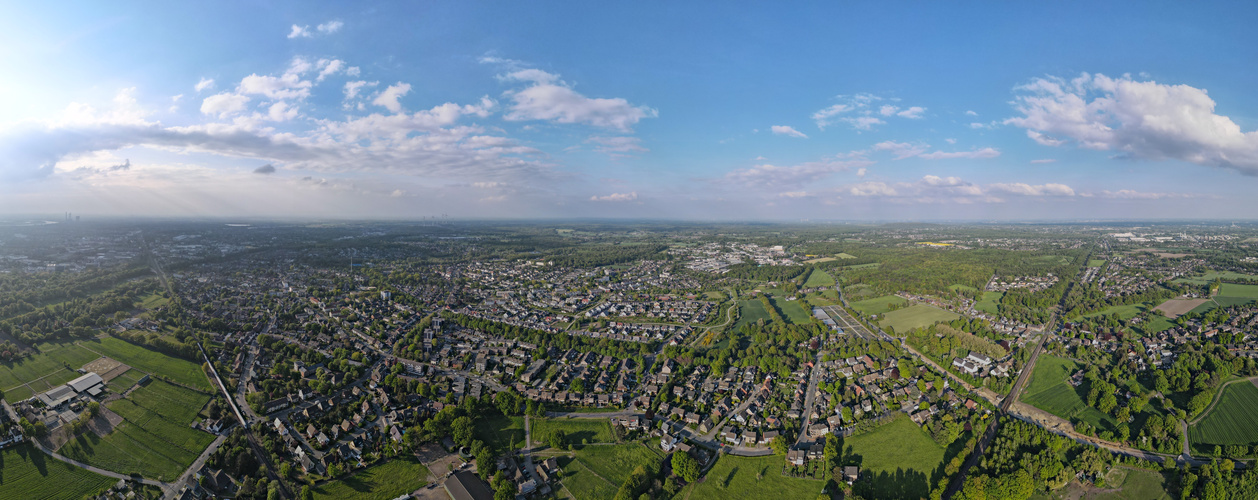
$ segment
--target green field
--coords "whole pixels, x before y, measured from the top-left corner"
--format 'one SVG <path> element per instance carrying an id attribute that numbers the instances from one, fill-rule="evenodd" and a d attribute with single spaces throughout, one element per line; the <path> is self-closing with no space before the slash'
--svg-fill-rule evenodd
<path id="1" fill-rule="evenodd" d="M 1090 259 L 1087 264 L 1087 267 L 1101 267 L 1105 265 L 1107 261 L 1103 259 Z"/>
<path id="2" fill-rule="evenodd" d="M 640 443 L 622 445 L 590 446 L 579 447 L 571 457 L 559 457 L 558 461 L 563 471 L 563 483 L 579 500 L 592 499 L 612 499 L 621 485 L 638 465 L 642 465 L 657 469 L 664 455 Z"/>
<path id="3" fill-rule="evenodd" d="M 1117 486 L 1121 489 L 1116 492 L 1094 492 L 1084 497 L 1089 500 L 1167 500 L 1171 498 L 1166 491 L 1165 480 L 1161 474 L 1152 471 L 1137 469 L 1114 468 L 1107 476 L 1107 488 L 1113 488 Z M 1125 476 L 1120 479 L 1115 476 Z"/>
<path id="4" fill-rule="evenodd" d="M 1211 270 L 1200 276 L 1181 278 L 1172 281 L 1176 283 L 1190 283 L 1200 285 L 1205 285 L 1217 279 L 1230 280 L 1258 280 L 1258 275 L 1252 275 L 1232 272 L 1228 271 L 1224 272 L 1215 271 Z"/>
<path id="5" fill-rule="evenodd" d="M 130 397 L 108 403 L 108 408 L 126 420 L 103 438 L 90 431 L 82 433 L 59 450 L 62 455 L 109 470 L 126 474 L 139 473 L 147 477 L 170 481 L 178 477 L 214 439 L 212 435 L 189 427 L 199 411 L 211 400 L 209 396 L 161 381 L 155 380 L 133 392 Z"/>
<path id="6" fill-rule="evenodd" d="M 1258 285 L 1246 285 L 1227 283 L 1223 283 L 1217 296 L 1222 297 L 1230 297 L 1248 299 L 1258 299 Z"/>
<path id="7" fill-rule="evenodd" d="M 133 369 L 129 370 L 111 380 L 107 386 L 110 391 L 116 393 L 121 394 L 134 385 L 139 379 L 143 377 L 143 373 Z"/>
<path id="8" fill-rule="evenodd" d="M 906 332 L 913 329 L 929 326 L 942 321 L 949 321 L 959 318 L 957 314 L 924 304 L 917 304 L 908 307 L 889 312 L 883 315 L 879 325 L 883 327 L 892 327 L 897 332 Z"/>
<path id="9" fill-rule="evenodd" d="M 856 310 L 868 314 L 883 314 L 888 312 L 890 305 L 894 304 L 900 306 L 909 303 L 906 299 L 893 295 L 888 295 L 876 298 L 850 302 L 851 307 Z"/>
<path id="10" fill-rule="evenodd" d="M 739 318 L 733 328 L 739 329 L 748 324 L 754 324 L 762 318 L 767 322 L 769 321 L 769 315 L 760 300 L 756 299 L 754 300 L 747 300 L 739 301 Z"/>
<path id="11" fill-rule="evenodd" d="M 954 284 L 947 287 L 954 291 L 962 291 L 977 292 L 980 291 L 976 288 L 971 286 L 959 284 Z"/>
<path id="12" fill-rule="evenodd" d="M 1145 302 L 1136 304 L 1114 306 L 1108 307 L 1085 315 L 1083 316 L 1088 318 L 1102 316 L 1109 316 L 1116 313 L 1121 319 L 1126 320 L 1136 316 L 1142 312 L 1151 310 L 1159 303 L 1151 302 Z"/>
<path id="13" fill-rule="evenodd" d="M 155 292 L 140 298 L 141 302 L 140 306 L 147 310 L 151 310 L 166 305 L 170 299 L 165 297 L 163 293 Z"/>
<path id="14" fill-rule="evenodd" d="M 1247 381 L 1240 381 L 1229 385 L 1225 388 L 1218 403 L 1204 418 L 1189 427 L 1189 440 L 1196 451 L 1211 451 L 1214 445 L 1244 445 L 1251 447 L 1258 442 L 1258 387 Z"/>
<path id="15" fill-rule="evenodd" d="M 784 460 L 782 456 L 750 457 L 741 457 L 722 454 L 701 483 L 688 486 L 689 492 L 688 498 L 692 500 L 725 500 L 770 498 L 787 499 L 813 499 L 818 497 L 826 483 L 822 480 L 794 478 L 782 475 Z"/>
<path id="16" fill-rule="evenodd" d="M 833 277 L 823 270 L 815 268 L 803 285 L 805 287 L 825 287 L 834 286 L 836 282 Z"/>
<path id="17" fill-rule="evenodd" d="M 844 259 L 853 259 L 857 258 L 856 256 L 846 253 L 840 253 L 835 255 L 837 258 Z"/>
<path id="18" fill-rule="evenodd" d="M 87 348 L 124 363 L 143 372 L 168 377 L 178 383 L 210 392 L 212 387 L 207 376 L 202 370 L 200 364 L 147 349 L 113 337 L 107 337 L 99 340 L 85 341 L 81 344 Z"/>
<path id="19" fill-rule="evenodd" d="M 38 353 L 13 362 L 0 363 L 0 386 L 4 391 L 5 400 L 16 401 L 28 398 L 35 392 L 42 392 L 80 376 L 76 371 L 83 365 L 100 357 L 94 353 L 70 342 L 58 344 L 42 344 L 35 347 Z M 30 390 L 23 384 L 30 384 Z"/>
<path id="20" fill-rule="evenodd" d="M 849 301 L 854 301 L 867 299 L 877 297 L 878 293 L 873 290 L 870 286 L 863 284 L 854 284 L 856 285 L 844 286 L 843 289 L 843 293 Z"/>
<path id="21" fill-rule="evenodd" d="M 367 500 L 372 499 L 386 499 L 397 498 L 404 494 L 408 494 L 426 485 L 429 472 L 425 466 L 413 457 L 393 460 L 366 468 L 353 475 L 343 479 L 329 482 L 312 489 L 315 498 Z"/>
<path id="22" fill-rule="evenodd" d="M 770 302 L 790 324 L 804 324 L 811 323 L 812 319 L 810 311 L 806 310 L 799 300 L 793 301 L 788 301 L 782 298 L 774 297 L 769 300 Z"/>
<path id="23" fill-rule="evenodd" d="M 494 413 L 477 419 L 475 431 L 476 437 L 492 449 L 500 453 L 516 450 L 524 447 L 525 433 L 523 417 L 509 417 Z"/>
<path id="24" fill-rule="evenodd" d="M 1139 325 L 1139 327 L 1144 333 L 1149 334 L 1161 332 L 1171 328 L 1175 325 L 1163 316 L 1152 315 L 1146 323 Z"/>
<path id="25" fill-rule="evenodd" d="M 1081 393 L 1086 393 L 1086 385 L 1078 387 L 1071 386 L 1068 382 L 1069 377 L 1079 368 L 1075 361 L 1050 355 L 1041 355 L 1037 360 L 1030 383 L 1019 400 L 1067 420 L 1078 419 L 1086 422 L 1096 428 L 1112 430 L 1117 429 L 1117 424 L 1111 416 L 1087 405 Z"/>
<path id="26" fill-rule="evenodd" d="M 0 500 L 72 498 L 81 498 L 100 494 L 118 481 L 86 470 L 52 458 L 28 444 L 20 444 L 0 452 Z"/>
<path id="27" fill-rule="evenodd" d="M 555 419 L 531 418 L 530 421 L 532 437 L 534 441 L 533 446 L 546 445 L 545 441 L 553 430 L 559 430 L 565 433 L 565 437 L 568 443 L 576 444 L 589 443 L 607 443 L 614 442 L 610 424 L 607 419 L 571 419 L 563 418 Z"/>
<path id="28" fill-rule="evenodd" d="M 924 431 L 903 414 L 899 414 L 892 422 L 885 424 L 870 432 L 844 439 L 845 463 L 859 462 L 862 479 L 871 477 L 874 490 L 879 498 L 921 498 L 928 497 L 936 470 L 942 466 L 946 452 L 945 448 L 940 446 Z M 851 458 L 847 457 L 850 448 Z"/>
<path id="29" fill-rule="evenodd" d="M 980 300 L 975 305 L 976 310 L 990 314 L 998 314 L 998 306 L 1005 293 L 1003 292 L 984 292 Z"/>

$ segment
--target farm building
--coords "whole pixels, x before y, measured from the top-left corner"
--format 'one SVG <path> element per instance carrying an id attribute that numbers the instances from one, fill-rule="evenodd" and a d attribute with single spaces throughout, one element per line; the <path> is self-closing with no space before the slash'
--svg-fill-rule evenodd
<path id="1" fill-rule="evenodd" d="M 79 394 L 87 393 L 93 396 L 99 395 L 104 388 L 104 380 L 97 374 L 93 372 L 89 372 L 67 383 L 69 387 Z"/>

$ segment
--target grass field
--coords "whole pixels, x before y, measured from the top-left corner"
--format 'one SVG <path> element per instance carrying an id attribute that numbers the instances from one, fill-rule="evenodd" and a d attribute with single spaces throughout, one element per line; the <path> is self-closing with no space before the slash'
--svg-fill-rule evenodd
<path id="1" fill-rule="evenodd" d="M 428 469 L 415 458 L 393 460 L 382 464 L 372 466 L 344 479 L 329 482 L 312 489 L 315 498 L 364 500 L 397 498 L 404 494 L 408 494 L 427 484 Z"/>
<path id="2" fill-rule="evenodd" d="M 1146 323 L 1139 325 L 1142 331 L 1147 334 L 1158 333 L 1170 329 L 1175 325 L 1166 318 L 1159 316 L 1151 316 L 1150 320 Z"/>
<path id="3" fill-rule="evenodd" d="M 1004 296 L 1004 292 L 984 292 L 980 300 L 975 305 L 976 310 L 990 314 L 998 314 L 998 305 L 1000 301 Z"/>
<path id="4" fill-rule="evenodd" d="M 578 500 L 593 499 L 612 499 L 621 485 L 637 466 L 642 465 L 655 468 L 664 455 L 639 443 L 622 445 L 592 446 L 579 447 L 571 457 L 565 456 L 559 457 L 558 462 L 563 471 L 563 484 Z"/>
<path id="5" fill-rule="evenodd" d="M 1104 266 L 1107 261 L 1103 259 L 1090 259 L 1087 264 L 1087 267 L 1100 267 Z"/>
<path id="6" fill-rule="evenodd" d="M 853 259 L 857 258 L 856 256 L 848 254 L 849 253 L 841 253 L 834 255 L 837 257 L 841 259 Z"/>
<path id="7" fill-rule="evenodd" d="M 492 449 L 500 453 L 519 449 L 524 446 L 525 434 L 523 417 L 508 417 L 496 413 L 477 419 L 475 431 L 476 438 L 481 440 Z"/>
<path id="8" fill-rule="evenodd" d="M 1180 283 L 1189 283 L 1201 285 L 1205 285 L 1217 279 L 1229 280 L 1229 279 L 1252 280 L 1258 279 L 1258 275 L 1252 275 L 1232 272 L 1228 271 L 1222 272 L 1211 270 L 1200 276 L 1181 278 L 1173 280 L 1173 282 Z"/>
<path id="9" fill-rule="evenodd" d="M 1079 368 L 1075 362 L 1067 359 L 1049 355 L 1042 355 L 1037 360 L 1030 383 L 1019 400 L 1067 420 L 1079 419 L 1099 429 L 1117 430 L 1117 424 L 1111 416 L 1087 405 L 1081 393 L 1086 391 L 1086 385 L 1076 388 L 1066 381 Z"/>
<path id="10" fill-rule="evenodd" d="M 147 373 L 165 376 L 181 384 L 207 391 L 213 390 L 209 380 L 201 368 L 200 364 L 170 356 L 135 345 L 113 337 L 108 337 L 95 341 L 84 341 L 81 345 Z"/>
<path id="11" fill-rule="evenodd" d="M 118 481 L 75 466 L 53 459 L 29 444 L 21 444 L 0 452 L 0 500 L 72 498 L 80 498 L 100 494 Z"/>
<path id="12" fill-rule="evenodd" d="M 977 292 L 979 289 L 966 285 L 958 284 L 954 284 L 947 287 L 954 291 L 964 291 Z"/>
<path id="13" fill-rule="evenodd" d="M 878 293 L 873 290 L 870 286 L 863 284 L 855 284 L 857 285 L 845 286 L 843 288 L 843 293 L 849 301 L 857 301 L 877 297 Z"/>
<path id="14" fill-rule="evenodd" d="M 564 418 L 554 419 L 532 418 L 530 422 L 532 435 L 535 447 L 540 443 L 545 444 L 545 440 L 553 430 L 564 431 L 567 442 L 575 444 L 590 443 L 607 443 L 614 442 L 610 424 L 607 419 L 568 419 Z"/>
<path id="15" fill-rule="evenodd" d="M 850 302 L 851 307 L 856 310 L 868 314 L 883 314 L 888 312 L 890 304 L 901 305 L 907 304 L 908 300 L 892 295 L 889 295 L 881 297 L 857 301 L 855 302 Z"/>
<path id="16" fill-rule="evenodd" d="M 1084 317 L 1089 317 L 1108 316 L 1117 313 L 1120 318 L 1125 320 L 1136 316 L 1142 312 L 1152 309 L 1156 304 L 1152 302 L 1145 302 L 1136 304 L 1113 306 L 1084 315 Z"/>
<path id="17" fill-rule="evenodd" d="M 788 301 L 783 298 L 774 297 L 770 299 L 771 304 L 776 307 L 783 317 L 791 324 L 804 324 L 811 323 L 812 319 L 810 311 L 806 310 L 800 301 Z"/>
<path id="18" fill-rule="evenodd" d="M 906 416 L 900 415 L 891 422 L 884 424 L 871 432 L 844 439 L 845 458 L 850 451 L 851 459 L 844 458 L 849 463 L 859 461 L 862 478 L 872 478 L 874 490 L 879 498 L 923 498 L 929 496 L 934 474 L 944 461 L 946 451 Z"/>
<path id="19" fill-rule="evenodd" d="M 1229 385 L 1225 388 L 1217 405 L 1200 421 L 1189 427 L 1189 439 L 1195 450 L 1202 451 L 1211 451 L 1214 445 L 1244 445 L 1251 447 L 1258 442 L 1258 388 L 1248 381 L 1240 381 Z"/>
<path id="20" fill-rule="evenodd" d="M 925 327 L 941 321 L 950 321 L 961 316 L 957 314 L 924 304 L 919 304 L 886 313 L 879 322 L 880 326 L 894 328 L 896 332 L 905 332 L 917 328 Z"/>
<path id="21" fill-rule="evenodd" d="M 838 293 L 833 290 L 826 290 L 819 293 L 812 293 L 807 295 L 804 299 L 808 304 L 807 308 L 818 306 L 835 305 L 839 304 Z"/>
<path id="22" fill-rule="evenodd" d="M 815 269 L 814 270 L 804 284 L 803 287 L 819 287 L 834 286 L 836 282 L 833 277 L 823 270 Z"/>
<path id="23" fill-rule="evenodd" d="M 755 324 L 758 320 L 762 319 L 769 322 L 769 315 L 760 300 L 747 300 L 739 301 L 739 318 L 733 328 L 739 329 L 748 324 Z"/>
<path id="24" fill-rule="evenodd" d="M 1246 285 L 1227 283 L 1223 283 L 1217 296 L 1224 297 L 1229 297 L 1249 299 L 1258 299 L 1258 285 Z"/>
<path id="25" fill-rule="evenodd" d="M 1120 487 L 1118 492 L 1094 492 L 1085 496 L 1086 500 L 1168 500 L 1172 497 L 1166 492 L 1165 480 L 1162 475 L 1156 472 L 1145 470 L 1116 468 L 1110 472 L 1107 482 L 1109 488 Z M 1126 476 L 1120 479 L 1118 475 Z"/>
<path id="26" fill-rule="evenodd" d="M 133 369 L 129 370 L 111 380 L 107 386 L 110 391 L 116 393 L 120 394 L 124 392 L 136 383 L 139 379 L 143 377 L 143 373 Z"/>
<path id="27" fill-rule="evenodd" d="M 689 486 L 689 500 L 726 500 L 771 498 L 786 499 L 812 499 L 818 497 L 825 485 L 822 480 L 793 478 L 781 474 L 784 460 L 781 456 L 751 457 L 741 457 L 729 455 L 722 455 L 707 474 L 705 480 L 701 483 Z"/>
<path id="28" fill-rule="evenodd" d="M 31 397 L 32 392 L 42 392 L 73 379 L 80 375 L 75 371 L 86 363 L 100 357 L 94 353 L 70 343 L 42 344 L 37 346 L 38 353 L 14 362 L 0 363 L 0 387 L 9 401 L 17 401 Z M 26 389 L 23 384 L 31 383 L 31 389 Z"/>
<path id="29" fill-rule="evenodd" d="M 212 435 L 188 427 L 199 411 L 208 403 L 210 397 L 185 388 L 155 380 L 133 392 L 129 398 L 113 401 L 107 407 L 126 420 L 103 438 L 89 431 L 82 434 L 69 442 L 59 450 L 62 455 L 109 470 L 126 474 L 136 473 L 168 482 L 178 477 L 214 439 Z"/>
<path id="30" fill-rule="evenodd" d="M 808 264 L 812 264 L 830 262 L 838 260 L 837 258 L 831 257 L 823 257 L 819 258 L 815 258 L 803 261 L 804 263 Z"/>
<path id="31" fill-rule="evenodd" d="M 147 310 L 151 310 L 165 305 L 169 302 L 169 298 L 166 298 L 162 293 L 154 292 L 141 298 L 141 307 Z"/>

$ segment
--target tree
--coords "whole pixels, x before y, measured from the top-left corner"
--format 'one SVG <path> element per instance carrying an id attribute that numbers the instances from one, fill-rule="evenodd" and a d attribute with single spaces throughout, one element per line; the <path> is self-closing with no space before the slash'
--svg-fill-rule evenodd
<path id="1" fill-rule="evenodd" d="M 309 485 L 303 485 L 301 490 L 300 495 L 301 500 L 314 500 L 313 494 L 311 490 Z"/>
<path id="2" fill-rule="evenodd" d="M 687 453 L 679 451 L 673 453 L 671 462 L 674 473 L 678 475 L 688 483 L 694 483 L 699 477 L 700 469 L 697 461 Z"/>
<path id="3" fill-rule="evenodd" d="M 779 435 L 771 441 L 770 445 L 774 452 L 778 455 L 786 455 L 789 447 L 789 445 L 786 439 L 783 435 Z"/>
<path id="4" fill-rule="evenodd" d="M 465 447 L 470 444 L 474 431 L 474 424 L 471 418 L 466 416 L 455 418 L 451 425 L 451 433 L 455 442 Z"/>
<path id="5" fill-rule="evenodd" d="M 560 449 L 565 449 L 566 437 L 564 431 L 556 429 L 551 432 L 549 436 L 547 436 L 547 443 L 551 448 Z"/>

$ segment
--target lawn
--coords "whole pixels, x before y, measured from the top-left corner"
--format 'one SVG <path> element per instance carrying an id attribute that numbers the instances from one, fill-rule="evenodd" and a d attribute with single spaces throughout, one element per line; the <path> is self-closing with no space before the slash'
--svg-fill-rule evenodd
<path id="1" fill-rule="evenodd" d="M 916 498 L 928 496 L 937 471 L 944 462 L 946 450 L 940 446 L 924 431 L 903 414 L 870 432 L 844 439 L 844 462 L 850 464 L 860 464 L 862 481 L 872 479 L 872 490 L 877 492 L 879 498 Z"/>
<path id="2" fill-rule="evenodd" d="M 212 387 L 200 364 L 147 349 L 113 337 L 107 337 L 101 340 L 83 342 L 84 346 L 146 373 L 165 376 L 178 383 L 210 392 Z"/>
<path id="3" fill-rule="evenodd" d="M 938 322 L 945 322 L 960 318 L 957 314 L 924 304 L 918 304 L 886 313 L 879 322 L 880 326 L 894 328 L 896 332 L 906 332 L 913 329 L 930 326 Z"/>
<path id="4" fill-rule="evenodd" d="M 552 431 L 557 430 L 563 431 L 567 442 L 575 444 L 590 443 L 608 443 L 614 441 L 609 421 L 605 418 L 595 419 L 570 419 L 564 418 L 554 419 L 530 418 L 532 438 L 536 447 L 539 443 L 546 444 L 546 440 Z"/>
<path id="5" fill-rule="evenodd" d="M 826 483 L 821 480 L 795 478 L 782 475 L 784 460 L 782 456 L 750 457 L 741 457 L 729 455 L 722 455 L 707 474 L 705 480 L 701 483 L 690 486 L 689 500 L 725 500 L 770 498 L 787 499 L 812 499 L 818 497 Z"/>
<path id="6" fill-rule="evenodd" d="M 1167 500 L 1171 498 L 1166 491 L 1166 485 L 1163 476 L 1159 473 L 1151 471 L 1138 469 L 1117 469 L 1111 473 L 1112 476 L 1116 472 L 1125 472 L 1125 477 L 1121 481 L 1120 491 L 1114 492 L 1094 492 L 1084 497 L 1089 500 Z M 1115 484 L 1109 484 L 1108 488 L 1114 488 Z"/>
<path id="7" fill-rule="evenodd" d="M 1215 271 L 1211 270 L 1200 276 L 1175 279 L 1173 282 L 1178 283 L 1190 283 L 1200 285 L 1205 285 L 1217 279 L 1229 280 L 1230 279 L 1253 280 L 1258 279 L 1258 276 L 1227 271 L 1223 272 Z"/>
<path id="8" fill-rule="evenodd" d="M 734 326 L 735 329 L 739 329 L 748 324 L 755 324 L 758 320 L 763 319 L 767 322 L 769 321 L 769 315 L 760 300 L 747 300 L 739 301 L 739 318 L 737 322 Z"/>
<path id="9" fill-rule="evenodd" d="M 887 312 L 892 304 L 899 306 L 909 303 L 906 299 L 893 295 L 888 295 L 876 298 L 863 300 L 850 303 L 851 307 L 856 310 L 868 314 L 883 314 Z"/>
<path id="10" fill-rule="evenodd" d="M 1258 299 L 1258 285 L 1246 285 L 1227 283 L 1223 283 L 1218 294 L 1221 297 L 1229 297 L 1249 299 Z"/>
<path id="11" fill-rule="evenodd" d="M 980 300 L 975 305 L 976 310 L 990 314 L 998 314 L 998 305 L 1003 297 L 1005 292 L 984 292 Z"/>
<path id="12" fill-rule="evenodd" d="M 424 486 L 429 472 L 425 466 L 413 457 L 391 461 L 366 468 L 355 474 L 343 479 L 329 482 L 312 489 L 315 498 L 344 499 L 386 499 L 397 498 L 410 493 Z"/>
<path id="13" fill-rule="evenodd" d="M 476 437 L 496 452 L 503 453 L 524 447 L 525 434 L 523 417 L 508 417 L 495 413 L 477 419 L 475 431 Z"/>
<path id="14" fill-rule="evenodd" d="M 1158 304 L 1152 302 L 1145 302 L 1136 304 L 1113 306 L 1109 307 L 1084 315 L 1084 317 L 1088 317 L 1109 316 L 1117 313 L 1121 319 L 1126 320 L 1136 316 L 1142 312 L 1150 310 Z"/>
<path id="15" fill-rule="evenodd" d="M 1151 334 L 1161 332 L 1170 329 L 1175 325 L 1168 320 L 1168 319 L 1162 316 L 1153 315 L 1148 322 L 1139 325 L 1139 328 L 1146 334 Z"/>
<path id="16" fill-rule="evenodd" d="M 812 317 L 810 311 L 805 309 L 799 300 L 793 301 L 789 301 L 776 297 L 772 297 L 770 302 L 790 324 L 807 324 L 812 322 Z"/>
<path id="17" fill-rule="evenodd" d="M 1107 261 L 1103 259 L 1090 259 L 1087 264 L 1087 267 L 1100 267 L 1104 266 Z"/>
<path id="18" fill-rule="evenodd" d="M 1229 384 L 1225 389 L 1218 404 L 1200 421 L 1189 427 L 1189 440 L 1197 451 L 1211 451 L 1214 445 L 1240 445 L 1252 446 L 1258 443 L 1258 387 L 1246 381 Z"/>
<path id="19" fill-rule="evenodd" d="M 803 287 L 827 287 L 836 285 L 835 279 L 825 271 L 818 269 L 814 269 L 804 284 Z"/>
<path id="20" fill-rule="evenodd" d="M 29 391 L 18 386 L 40 380 L 31 386 L 36 391 L 43 391 L 71 380 L 80 375 L 74 371 L 100 356 L 73 343 L 60 344 L 43 344 L 36 346 L 37 353 L 13 362 L 0 363 L 0 388 L 4 389 L 6 399 L 16 401 L 30 397 Z"/>
<path id="21" fill-rule="evenodd" d="M 595 499 L 600 500 L 613 499 L 621 484 L 613 485 L 608 481 L 595 475 L 579 461 L 573 457 L 562 456 L 557 459 L 563 473 L 562 485 L 574 495 L 577 500 Z"/>
<path id="22" fill-rule="evenodd" d="M 165 305 L 169 302 L 169 298 L 164 297 L 163 293 L 155 292 L 141 298 L 141 307 L 147 310 L 151 310 Z"/>
<path id="23" fill-rule="evenodd" d="M 53 459 L 29 444 L 21 444 L 1 451 L 0 454 L 0 500 L 23 499 L 80 498 L 100 494 L 118 481 L 75 466 Z"/>
<path id="24" fill-rule="evenodd" d="M 582 446 L 574 452 L 575 459 L 582 465 L 613 484 L 617 489 L 623 483 L 637 466 L 644 465 L 650 470 L 658 470 L 658 465 L 664 456 L 656 448 L 640 443 L 632 443 L 621 445 L 606 445 Z"/>
<path id="25" fill-rule="evenodd" d="M 210 396 L 157 380 L 155 380 L 133 392 L 130 397 L 108 403 L 107 407 L 124 418 L 124 422 L 102 438 L 89 431 L 72 440 L 59 450 L 62 455 L 110 470 L 127 474 L 136 473 L 166 481 L 174 480 L 213 440 L 213 435 L 188 427 L 199 411 L 208 403 Z"/>

